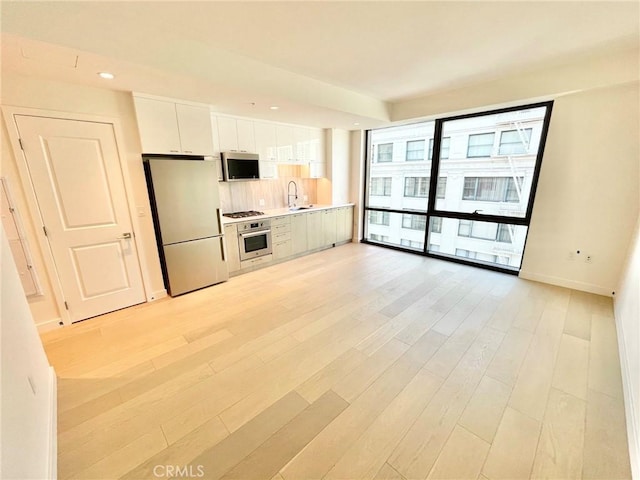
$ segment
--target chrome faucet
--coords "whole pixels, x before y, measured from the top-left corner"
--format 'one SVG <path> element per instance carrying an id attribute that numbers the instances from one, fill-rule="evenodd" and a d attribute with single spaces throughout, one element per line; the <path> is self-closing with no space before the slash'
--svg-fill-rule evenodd
<path id="1" fill-rule="evenodd" d="M 287 188 L 288 206 L 292 207 L 296 206 L 296 201 L 298 198 L 297 183 L 296 185 L 295 181 L 290 181 L 288 184 Z M 294 187 L 294 194 L 290 194 L 290 187 L 292 183 Z M 293 204 L 291 201 L 291 197 L 295 197 L 294 198 Z"/>

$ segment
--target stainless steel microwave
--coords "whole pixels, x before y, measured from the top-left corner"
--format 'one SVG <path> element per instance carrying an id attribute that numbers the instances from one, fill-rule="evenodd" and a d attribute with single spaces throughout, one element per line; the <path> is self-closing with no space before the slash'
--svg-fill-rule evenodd
<path id="1" fill-rule="evenodd" d="M 258 180 L 260 179 L 259 165 L 259 154 L 240 152 L 222 152 L 222 160 L 224 172 L 224 179 L 227 181 L 235 181 Z"/>

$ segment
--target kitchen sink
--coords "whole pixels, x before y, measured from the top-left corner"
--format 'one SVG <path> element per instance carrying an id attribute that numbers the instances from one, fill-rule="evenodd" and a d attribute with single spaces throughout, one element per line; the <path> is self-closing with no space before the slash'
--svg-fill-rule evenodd
<path id="1" fill-rule="evenodd" d="M 289 207 L 289 210 L 292 211 L 304 210 L 312 208 L 311 206 L 306 207 L 302 206 L 297 206 L 295 207 Z"/>

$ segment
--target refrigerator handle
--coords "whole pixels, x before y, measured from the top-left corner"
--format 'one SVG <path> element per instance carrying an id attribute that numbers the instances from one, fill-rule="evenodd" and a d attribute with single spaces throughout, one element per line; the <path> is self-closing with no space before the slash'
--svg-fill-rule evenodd
<path id="1" fill-rule="evenodd" d="M 219 237 L 221 242 L 221 248 L 222 260 L 226 262 L 227 251 L 226 250 L 226 243 L 224 239 L 224 235 Z"/>
<path id="2" fill-rule="evenodd" d="M 220 234 L 223 234 L 224 232 L 222 221 L 221 209 L 217 207 L 216 212 L 217 220 Z"/>

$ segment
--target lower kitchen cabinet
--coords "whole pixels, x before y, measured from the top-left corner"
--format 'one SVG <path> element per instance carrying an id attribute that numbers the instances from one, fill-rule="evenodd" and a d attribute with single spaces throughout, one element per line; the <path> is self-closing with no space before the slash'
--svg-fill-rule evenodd
<path id="1" fill-rule="evenodd" d="M 342 242 L 351 241 L 353 234 L 353 207 L 349 206 L 347 207 L 340 207 L 336 209 L 336 217 L 337 215 L 336 224 L 337 222 L 336 232 L 337 242 Z"/>
<path id="2" fill-rule="evenodd" d="M 306 214 L 307 216 L 307 247 L 309 251 L 320 248 L 324 245 L 323 224 L 323 211 L 314 211 Z"/>
<path id="3" fill-rule="evenodd" d="M 229 224 L 224 227 L 226 254 L 227 265 L 230 273 L 240 270 L 241 267 L 240 262 L 240 256 L 238 240 L 237 227 L 235 224 Z"/>
<path id="4" fill-rule="evenodd" d="M 340 243 L 351 241 L 353 225 L 353 206 L 347 206 L 271 217 L 271 236 L 272 255 L 257 258 L 241 262 L 239 258 L 239 249 L 237 228 L 235 224 L 229 224 L 225 226 L 226 253 L 230 273 L 252 270 L 261 266 L 266 266 L 275 261 L 282 261 L 288 258 L 305 254 Z"/>
<path id="5" fill-rule="evenodd" d="M 309 250 L 307 238 L 308 238 L 308 225 L 307 218 L 310 213 L 303 213 L 299 214 L 295 214 L 291 216 L 291 233 L 292 255 L 299 255 Z"/>
<path id="6" fill-rule="evenodd" d="M 336 209 L 323 210 L 322 223 L 322 246 L 331 246 L 337 242 L 337 214 Z"/>

